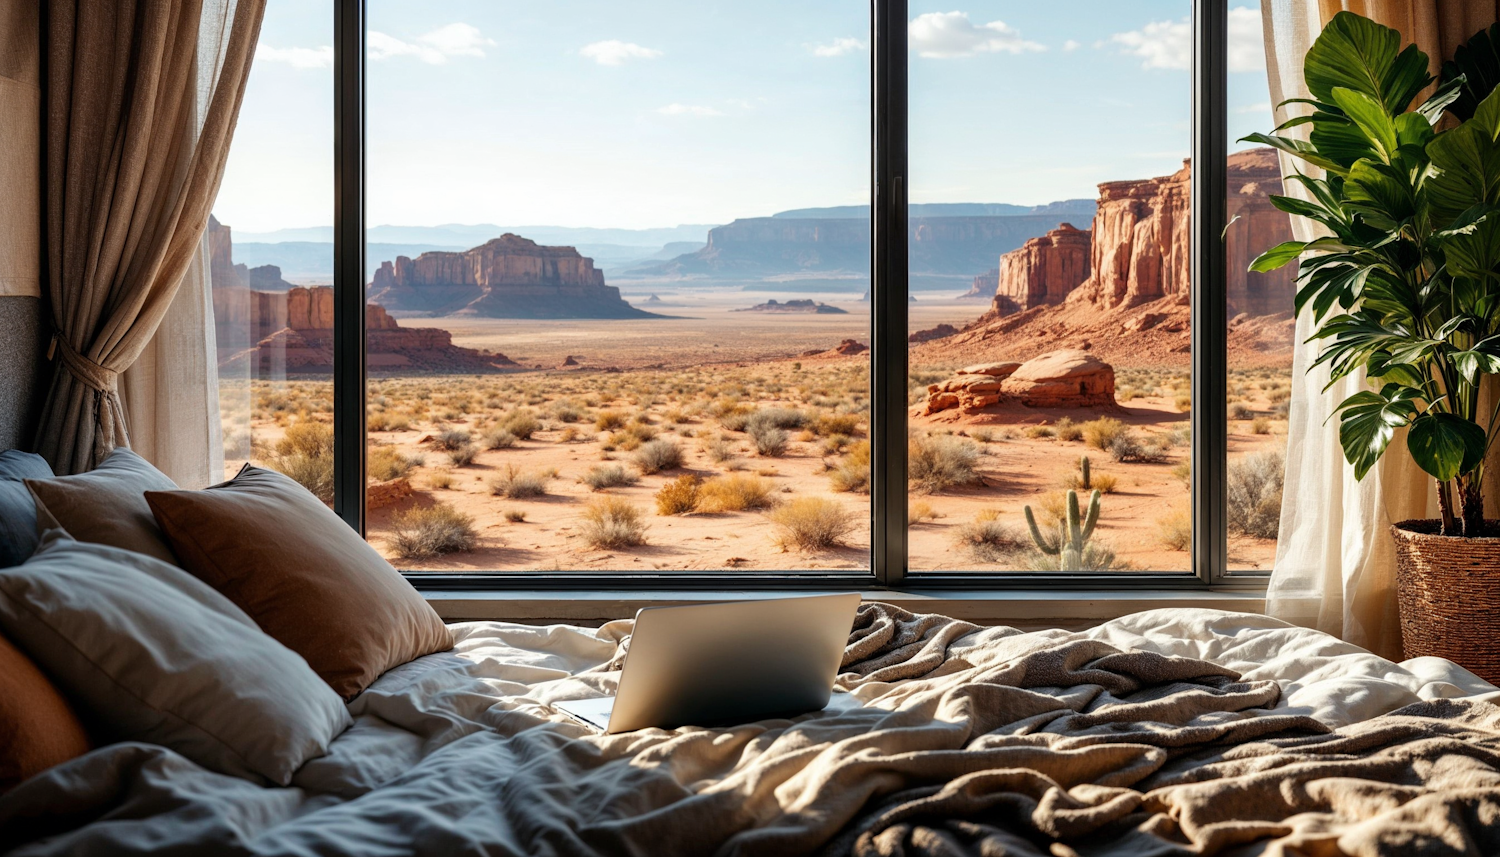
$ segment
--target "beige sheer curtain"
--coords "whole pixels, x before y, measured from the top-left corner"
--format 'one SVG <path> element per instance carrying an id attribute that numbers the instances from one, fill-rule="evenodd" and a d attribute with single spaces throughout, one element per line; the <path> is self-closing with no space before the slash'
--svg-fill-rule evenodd
<path id="1" fill-rule="evenodd" d="M 1429 481 L 1404 452 L 1404 439 L 1397 437 L 1392 453 L 1361 482 L 1355 480 L 1338 444 L 1337 421 L 1328 419 L 1338 402 L 1367 385 L 1363 373 L 1344 379 L 1324 393 L 1329 378 L 1326 367 L 1307 372 L 1317 356 L 1317 346 L 1304 343 L 1313 331 L 1309 317 L 1298 318 L 1288 431 L 1287 482 L 1276 562 L 1268 590 L 1267 609 L 1271 615 L 1331 633 L 1394 660 L 1402 657 L 1394 578 L 1394 547 L 1387 527 L 1403 519 L 1436 517 L 1437 512 Z M 1303 58 L 1325 23 L 1339 11 L 1350 10 L 1397 29 L 1430 56 L 1434 75 L 1453 49 L 1478 30 L 1495 22 L 1499 3 L 1432 0 L 1330 2 L 1321 0 L 1262 0 L 1271 102 L 1309 97 L 1302 74 Z M 1293 228 L 1300 240 L 1314 238 L 1314 224 L 1294 217 Z M 1276 111 L 1278 123 L 1307 108 L 1294 104 Z M 1310 168 L 1283 155 L 1283 174 Z M 1291 184 L 1286 192 L 1299 195 L 1300 187 Z M 1306 125 L 1289 133 L 1305 135 Z"/>
<path id="2" fill-rule="evenodd" d="M 130 444 L 120 395 L 120 374 L 137 361 L 174 304 L 178 288 L 197 254 L 222 174 L 263 15 L 265 0 L 50 0 L 46 37 L 46 215 L 48 271 L 56 366 L 35 445 L 59 473 L 85 472 L 116 446 Z"/>

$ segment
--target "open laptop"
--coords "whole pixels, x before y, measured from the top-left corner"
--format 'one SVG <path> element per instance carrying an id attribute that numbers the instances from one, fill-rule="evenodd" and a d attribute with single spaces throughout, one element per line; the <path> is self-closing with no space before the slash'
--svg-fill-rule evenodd
<path id="1" fill-rule="evenodd" d="M 643 608 L 638 612 L 615 696 L 554 703 L 554 707 L 577 720 L 611 735 L 646 728 L 743 722 L 778 715 L 793 715 L 821 709 L 828 703 L 860 598 L 857 593 L 666 607 Z"/>

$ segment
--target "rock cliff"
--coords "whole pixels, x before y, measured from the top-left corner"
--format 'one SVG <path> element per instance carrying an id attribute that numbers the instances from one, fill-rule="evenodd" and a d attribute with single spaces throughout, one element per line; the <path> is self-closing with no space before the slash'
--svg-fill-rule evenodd
<path id="1" fill-rule="evenodd" d="M 458 314 L 500 318 L 629 318 L 654 317 L 622 300 L 618 289 L 605 285 L 603 273 L 572 247 L 547 247 L 515 234 L 508 233 L 465 252 L 425 252 L 414 259 L 403 256 L 381 264 L 370 285 L 370 299 L 395 310 L 441 316 Z"/>
<path id="2" fill-rule="evenodd" d="M 1186 301 L 1190 292 L 1190 166 L 1185 162 L 1183 169 L 1167 177 L 1102 183 L 1096 216 L 1088 232 L 1062 226 L 1002 257 L 993 308 L 980 322 L 1066 300 L 1087 302 L 1103 310 L 1129 309 L 1167 297 Z M 1279 165 L 1272 149 L 1254 149 L 1230 155 L 1227 212 L 1232 223 L 1226 233 L 1228 314 L 1269 315 L 1291 311 L 1295 272 L 1288 268 L 1268 274 L 1244 273 L 1258 251 L 1292 238 L 1288 216 L 1274 208 L 1267 197 L 1281 188 Z"/>

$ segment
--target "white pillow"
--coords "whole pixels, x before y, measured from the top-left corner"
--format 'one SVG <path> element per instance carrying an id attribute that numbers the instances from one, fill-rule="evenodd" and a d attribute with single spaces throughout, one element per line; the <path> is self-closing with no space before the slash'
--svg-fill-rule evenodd
<path id="1" fill-rule="evenodd" d="M 152 557 L 102 545 L 74 541 L 63 529 L 48 530 L 35 554 L 23 565 L 0 570 L 0 630 L 35 660 L 103 738 L 160 744 L 213 771 L 286 785 L 303 762 L 325 754 L 332 739 L 352 723 L 345 704 L 302 658 L 263 632 L 232 602 L 183 570 Z"/>

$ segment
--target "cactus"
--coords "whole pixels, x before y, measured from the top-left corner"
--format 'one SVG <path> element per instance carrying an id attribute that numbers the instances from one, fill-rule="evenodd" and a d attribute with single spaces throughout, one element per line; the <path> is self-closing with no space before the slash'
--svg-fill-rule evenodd
<path id="1" fill-rule="evenodd" d="M 1099 516 L 1101 504 L 1101 492 L 1097 490 L 1092 491 L 1086 512 L 1081 512 L 1077 491 L 1069 490 L 1066 496 L 1066 516 L 1060 527 L 1058 538 L 1054 541 L 1043 536 L 1030 506 L 1024 506 L 1024 514 L 1032 538 L 1038 550 L 1047 556 L 1058 556 L 1058 571 L 1085 571 L 1084 564 L 1086 550 Z"/>
<path id="2" fill-rule="evenodd" d="M 1092 489 L 1091 478 L 1091 467 L 1089 457 L 1086 455 L 1081 457 L 1079 464 L 1081 475 L 1081 487 L 1086 490 Z"/>

